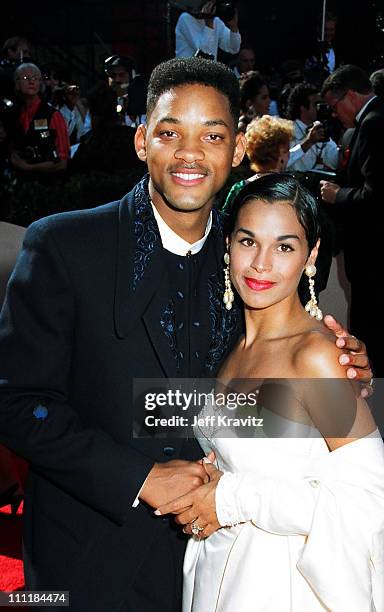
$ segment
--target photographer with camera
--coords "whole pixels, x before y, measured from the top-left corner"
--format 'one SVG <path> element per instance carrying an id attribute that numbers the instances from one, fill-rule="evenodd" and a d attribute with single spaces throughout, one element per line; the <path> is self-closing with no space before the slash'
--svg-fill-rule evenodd
<path id="1" fill-rule="evenodd" d="M 182 3 L 186 11 L 181 14 L 177 22 L 175 31 L 176 39 L 176 57 L 190 57 L 196 55 L 215 60 L 217 59 L 218 48 L 228 53 L 235 54 L 239 52 L 241 44 L 241 37 L 238 27 L 238 19 L 237 10 L 233 2 L 227 2 L 219 0 L 202 3 L 194 2 Z"/>
<path id="2" fill-rule="evenodd" d="M 19 177 L 27 178 L 36 180 L 43 176 L 51 175 L 66 169 L 70 148 L 67 128 L 64 118 L 55 108 L 41 99 L 42 87 L 42 75 L 40 70 L 36 65 L 29 63 L 23 63 L 15 70 L 15 89 L 19 96 L 21 103 L 16 126 L 12 140 L 12 146 L 11 163 L 19 173 Z"/>
<path id="3" fill-rule="evenodd" d="M 327 134 L 328 128 L 327 119 L 325 115 L 321 117 L 322 121 L 317 120 L 320 96 L 315 86 L 304 82 L 294 86 L 289 95 L 287 109 L 287 117 L 294 121 L 295 134 L 291 145 L 288 169 L 303 172 L 316 170 L 331 171 L 337 169 L 339 153 L 337 145 Z"/>
<path id="4" fill-rule="evenodd" d="M 57 103 L 54 107 L 58 108 L 66 123 L 71 146 L 77 145 L 82 137 L 87 131 L 84 124 L 86 111 L 80 98 L 80 90 L 78 85 L 65 83 L 59 88 L 57 88 L 55 98 L 56 96 Z"/>
<path id="5" fill-rule="evenodd" d="M 136 127 L 140 124 L 145 122 L 147 89 L 148 83 L 146 77 L 139 73 L 133 59 L 127 56 L 113 55 L 104 60 L 104 69 L 108 79 L 108 85 L 117 94 L 117 112 L 121 124 L 131 127 Z"/>

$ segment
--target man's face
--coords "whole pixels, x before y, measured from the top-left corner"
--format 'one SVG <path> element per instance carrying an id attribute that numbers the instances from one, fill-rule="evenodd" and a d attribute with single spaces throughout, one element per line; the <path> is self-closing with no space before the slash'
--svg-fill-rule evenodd
<path id="1" fill-rule="evenodd" d="M 117 66 L 110 69 L 108 73 L 109 81 L 109 85 L 115 90 L 118 95 L 121 95 L 122 93 L 126 93 L 126 90 L 130 81 L 130 74 L 123 66 Z"/>
<path id="2" fill-rule="evenodd" d="M 336 33 L 336 22 L 332 20 L 327 20 L 325 23 L 324 33 L 324 37 L 325 41 L 329 44 L 332 44 L 334 38 Z"/>
<path id="3" fill-rule="evenodd" d="M 194 84 L 176 87 L 162 94 L 148 119 L 147 128 L 140 126 L 136 134 L 136 150 L 140 159 L 147 162 L 150 175 L 150 194 L 153 202 L 157 209 L 173 215 L 191 211 L 208 210 L 212 207 L 215 196 L 224 185 L 230 172 L 231 167 L 239 165 L 244 154 L 244 136 L 240 134 L 236 135 L 234 125 L 227 98 L 213 87 Z"/>
<path id="4" fill-rule="evenodd" d="M 29 60 L 31 56 L 31 52 L 29 46 L 25 43 L 20 43 L 15 50 L 9 49 L 8 50 L 8 55 L 9 59 L 20 62 L 25 62 Z"/>
<path id="5" fill-rule="evenodd" d="M 330 91 L 325 94 L 324 98 L 333 116 L 339 119 L 345 128 L 355 127 L 355 118 L 358 111 L 354 99 L 353 92 L 349 90 L 343 95 L 337 95 Z"/>
<path id="6" fill-rule="evenodd" d="M 72 86 L 68 86 L 65 92 L 65 99 L 67 106 L 71 109 L 73 109 L 76 105 L 79 100 L 80 94 L 78 87 L 71 85 Z"/>
<path id="7" fill-rule="evenodd" d="M 237 68 L 240 74 L 253 70 L 254 70 L 255 66 L 255 54 L 253 50 L 245 48 L 240 50 L 237 62 Z"/>
<path id="8" fill-rule="evenodd" d="M 312 124 L 316 120 L 317 116 L 317 112 L 316 105 L 318 101 L 319 103 L 320 97 L 317 93 L 312 95 L 308 96 L 308 108 L 301 106 L 300 111 L 300 119 L 308 125 Z"/>

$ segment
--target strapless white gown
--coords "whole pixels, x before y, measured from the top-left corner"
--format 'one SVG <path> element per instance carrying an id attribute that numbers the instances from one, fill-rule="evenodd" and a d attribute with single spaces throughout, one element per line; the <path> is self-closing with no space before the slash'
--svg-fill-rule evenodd
<path id="1" fill-rule="evenodd" d="M 298 437 L 267 439 L 263 429 L 255 428 L 254 438 L 220 437 L 223 431 L 204 428 L 194 431 L 205 453 L 215 450 L 218 468 L 224 472 L 217 489 L 216 500 L 218 517 L 242 523 L 220 529 L 206 540 L 190 539 L 185 555 L 184 574 L 183 612 L 318 612 L 326 610 L 337 612 L 384 612 L 384 446 L 378 431 L 330 453 L 322 437 L 310 427 L 296 424 Z M 282 427 L 287 419 L 274 415 Z M 212 413 L 212 406 L 204 412 Z"/>

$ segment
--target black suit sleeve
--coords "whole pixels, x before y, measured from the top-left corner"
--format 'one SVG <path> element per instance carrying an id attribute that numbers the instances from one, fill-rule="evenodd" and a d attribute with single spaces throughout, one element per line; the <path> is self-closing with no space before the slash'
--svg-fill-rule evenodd
<path id="1" fill-rule="evenodd" d="M 359 129 L 358 137 L 355 145 L 357 148 L 357 160 L 362 179 L 357 181 L 358 187 L 340 188 L 335 202 L 359 207 L 362 213 L 361 204 L 369 205 L 376 204 L 384 198 L 384 183 L 382 179 L 383 159 L 383 154 L 382 135 L 384 132 L 384 116 L 380 115 L 376 115 L 363 121 Z M 354 176 L 350 182 L 353 186 Z M 367 213 L 366 207 L 363 213 Z"/>
<path id="2" fill-rule="evenodd" d="M 39 473 L 76 498 L 119 523 L 123 523 L 130 512 L 136 512 L 130 507 L 153 464 L 152 460 L 130 447 L 121 445 L 101 430 L 87 428 L 67 399 L 72 361 L 73 339 L 76 322 L 76 305 L 69 275 L 54 239 L 39 221 L 28 230 L 22 251 L 8 286 L 7 297 L 0 318 L 0 442 L 27 459 Z"/>

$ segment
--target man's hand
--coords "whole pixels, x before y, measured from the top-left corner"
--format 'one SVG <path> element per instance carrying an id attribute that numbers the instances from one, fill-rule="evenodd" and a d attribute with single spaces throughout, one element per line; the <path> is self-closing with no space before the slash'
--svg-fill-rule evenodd
<path id="1" fill-rule="evenodd" d="M 20 170 L 24 171 L 28 171 L 33 169 L 33 165 L 28 163 L 19 156 L 16 152 L 12 152 L 10 159 L 12 165 Z"/>
<path id="2" fill-rule="evenodd" d="M 239 31 L 238 24 L 238 14 L 237 9 L 235 9 L 235 13 L 232 19 L 227 21 L 226 23 L 229 28 L 232 32 L 237 32 Z"/>
<path id="3" fill-rule="evenodd" d="M 369 359 L 366 350 L 365 344 L 354 336 L 350 335 L 348 331 L 337 321 L 330 315 L 326 315 L 324 319 L 325 326 L 337 336 L 336 345 L 346 351 L 339 358 L 340 364 L 347 367 L 346 376 L 351 379 L 364 383 L 361 396 L 366 397 L 372 393 L 372 388 L 370 384 L 373 374 L 369 363 Z"/>
<path id="4" fill-rule="evenodd" d="M 322 180 L 320 182 L 321 187 L 320 192 L 321 190 L 321 196 L 323 200 L 328 203 L 333 204 L 336 202 L 336 198 L 337 194 L 340 189 L 340 186 L 334 183 Z"/>
<path id="5" fill-rule="evenodd" d="M 205 23 L 207 27 L 213 28 L 213 15 L 215 14 L 216 10 L 216 1 L 208 1 L 202 6 L 201 10 L 201 14 L 204 15 L 206 14 L 207 16 L 205 19 Z"/>
<path id="6" fill-rule="evenodd" d="M 301 146 L 304 151 L 305 152 L 316 143 L 324 141 L 325 137 L 325 131 L 323 125 L 319 121 L 315 121 L 311 128 L 309 129 L 307 134 L 305 138 L 301 144 Z"/>
<path id="7" fill-rule="evenodd" d="M 140 499 L 154 508 L 164 505 L 171 500 L 184 495 L 194 489 L 209 481 L 209 476 L 205 468 L 202 464 L 183 460 L 173 460 L 165 463 L 156 463 L 149 473 L 140 493 Z"/>
<path id="8" fill-rule="evenodd" d="M 173 514 L 177 515 L 175 521 L 179 524 L 184 526 L 183 531 L 191 536 L 192 532 L 192 524 L 194 523 L 203 529 L 199 532 L 199 537 L 206 538 L 221 527 L 217 519 L 216 511 L 215 494 L 218 483 L 223 473 L 215 468 L 213 464 L 205 463 L 204 466 L 209 476 L 209 482 L 201 486 L 188 494 L 178 498 L 171 502 L 161 506 L 155 512 L 156 515 Z"/>

